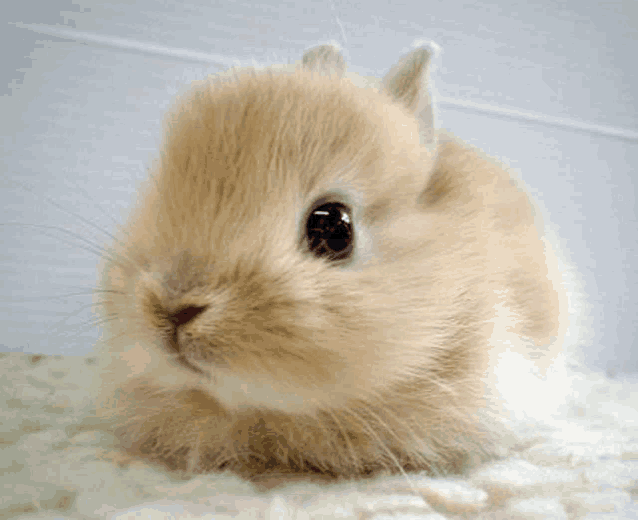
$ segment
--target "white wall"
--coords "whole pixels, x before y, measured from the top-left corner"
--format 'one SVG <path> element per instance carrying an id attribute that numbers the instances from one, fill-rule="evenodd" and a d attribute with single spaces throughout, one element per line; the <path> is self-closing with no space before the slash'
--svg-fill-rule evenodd
<path id="1" fill-rule="evenodd" d="M 382 75 L 406 46 L 419 36 L 437 41 L 445 49 L 436 78 L 442 124 L 492 154 L 509 159 L 542 201 L 579 268 L 593 304 L 589 320 L 594 336 L 584 352 L 589 365 L 600 369 L 638 371 L 635 320 L 638 309 L 638 276 L 632 266 L 637 260 L 636 196 L 638 149 L 638 3 L 631 0 L 600 3 L 588 0 L 504 2 L 423 1 L 329 2 L 162 2 L 147 0 L 108 3 L 91 0 L 42 0 L 3 7 L 2 43 L 3 65 L 0 69 L 0 134 L 2 139 L 0 213 L 0 349 L 55 354 L 83 354 L 89 351 L 97 333 L 90 325 L 90 290 L 95 280 L 96 248 L 127 206 L 158 145 L 160 117 L 173 96 L 184 85 L 232 63 L 294 61 L 307 46 L 332 38 L 343 43 L 353 71 Z M 59 230 L 10 224 L 15 222 L 64 228 L 76 236 Z M 33 192 L 21 188 L 19 182 L 33 186 Z"/>

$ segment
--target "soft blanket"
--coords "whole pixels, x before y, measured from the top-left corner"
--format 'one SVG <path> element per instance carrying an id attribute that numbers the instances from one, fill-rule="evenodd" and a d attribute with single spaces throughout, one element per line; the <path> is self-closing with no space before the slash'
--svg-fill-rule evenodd
<path id="1" fill-rule="evenodd" d="M 433 478 L 424 475 L 386 476 L 355 482 L 288 481 L 275 487 L 269 482 L 251 484 L 229 474 L 199 476 L 182 480 L 141 463 L 121 467 L 105 456 L 108 438 L 96 431 L 79 431 L 76 424 L 91 407 L 85 390 L 98 367 L 94 358 L 0 353 L 1 456 L 0 519 L 10 518 L 211 519 L 366 519 L 370 518 L 459 519 L 638 519 L 638 381 L 634 379 L 612 380 L 598 374 L 567 369 L 556 375 L 571 390 L 552 421 L 531 423 L 521 420 L 516 426 L 522 442 L 500 460 L 478 468 L 465 477 Z"/>

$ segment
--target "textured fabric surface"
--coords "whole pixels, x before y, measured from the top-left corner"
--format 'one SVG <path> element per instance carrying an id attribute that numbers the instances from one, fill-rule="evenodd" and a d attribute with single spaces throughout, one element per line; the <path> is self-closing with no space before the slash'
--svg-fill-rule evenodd
<path id="1" fill-rule="evenodd" d="M 250 484 L 231 475 L 209 475 L 181 480 L 138 462 L 123 467 L 113 462 L 106 447 L 112 439 L 96 431 L 78 432 L 76 424 L 91 407 L 85 389 L 99 367 L 93 358 L 0 353 L 0 386 L 2 394 L 0 518 L 127 518 L 311 519 L 318 518 L 527 519 L 638 518 L 638 380 L 610 380 L 598 375 L 566 371 L 558 375 L 570 389 L 569 397 L 551 422 L 519 423 L 513 425 L 521 436 L 521 443 L 501 460 L 475 469 L 469 476 L 448 478 L 431 478 L 424 475 L 382 476 L 367 481 L 331 483 L 307 480 Z"/>

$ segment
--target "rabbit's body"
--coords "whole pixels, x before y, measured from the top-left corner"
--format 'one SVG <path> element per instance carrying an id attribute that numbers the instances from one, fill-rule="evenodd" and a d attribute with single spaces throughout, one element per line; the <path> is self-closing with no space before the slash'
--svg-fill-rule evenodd
<path id="1" fill-rule="evenodd" d="M 424 114 L 429 104 L 424 84 L 428 52 L 419 48 L 392 69 L 381 89 L 362 89 L 341 77 L 340 55 L 329 47 L 317 64 L 293 71 L 242 71 L 196 85 L 170 115 L 163 152 L 137 208 L 103 264 L 104 315 L 109 317 L 100 349 L 106 368 L 97 386 L 99 414 L 116 434 L 125 452 L 163 464 L 169 469 L 205 472 L 228 468 L 250 477 L 269 471 L 311 471 L 354 476 L 379 470 L 420 469 L 454 472 L 493 453 L 499 441 L 500 395 L 492 374 L 499 351 L 512 348 L 529 359 L 534 356 L 525 337 L 535 340 L 545 360 L 556 352 L 563 329 L 564 298 L 553 259 L 542 238 L 543 228 L 527 195 L 504 168 L 454 138 L 434 131 Z M 306 234 L 309 215 L 324 203 L 340 203 L 352 228 L 354 247 L 344 260 L 312 252 Z"/>

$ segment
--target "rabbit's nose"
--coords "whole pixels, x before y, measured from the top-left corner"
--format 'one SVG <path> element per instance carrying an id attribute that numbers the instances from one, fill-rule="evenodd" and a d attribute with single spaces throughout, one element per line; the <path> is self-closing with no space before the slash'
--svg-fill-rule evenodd
<path id="1" fill-rule="evenodd" d="M 181 326 L 186 325 L 207 309 L 207 306 L 189 306 L 180 309 L 177 311 L 167 316 L 167 320 L 172 326 L 169 337 L 169 345 L 172 350 L 180 354 L 181 350 L 178 339 L 178 333 Z"/>
<path id="2" fill-rule="evenodd" d="M 205 306 L 201 307 L 195 306 L 190 306 L 181 309 L 173 314 L 169 315 L 168 319 L 170 322 L 176 329 L 183 325 L 188 323 L 194 319 L 208 308 Z"/>

